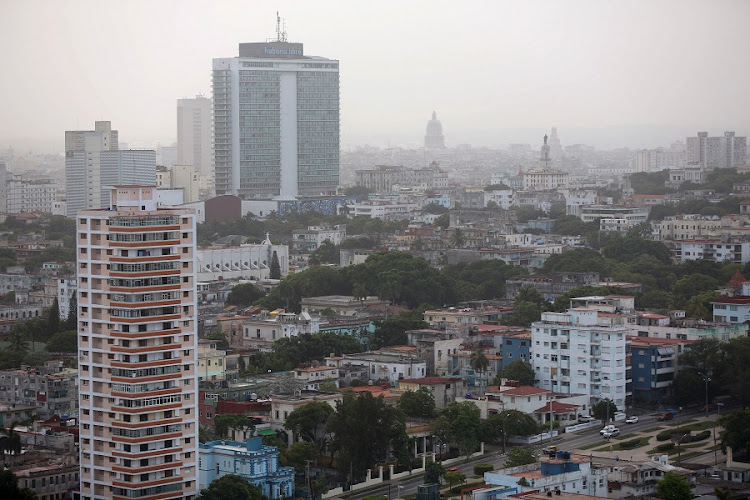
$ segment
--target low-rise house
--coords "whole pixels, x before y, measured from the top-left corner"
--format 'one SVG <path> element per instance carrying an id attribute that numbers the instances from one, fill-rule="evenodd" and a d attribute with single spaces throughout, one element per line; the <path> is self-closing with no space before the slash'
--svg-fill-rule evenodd
<path id="1" fill-rule="evenodd" d="M 60 368 L 59 364 L 40 367 L 30 367 L 24 366 L 20 369 L 0 371 L 0 404 L 26 405 L 35 408 L 35 416 L 46 419 L 56 414 L 63 415 L 73 415 L 78 409 L 78 375 L 77 370 Z"/>
<path id="2" fill-rule="evenodd" d="M 400 396 L 405 392 L 410 391 L 415 392 L 421 388 L 425 388 L 430 391 L 435 399 L 436 407 L 439 409 L 443 408 L 464 394 L 466 389 L 466 385 L 463 379 L 457 378 L 431 377 L 424 377 L 420 378 L 400 380 L 397 392 L 392 389 L 391 394 Z"/>
<path id="3" fill-rule="evenodd" d="M 302 390 L 319 390 L 322 383 L 329 382 L 334 383 L 337 388 L 339 387 L 339 369 L 335 367 L 320 365 L 314 363 L 311 365 L 301 365 L 294 370 L 294 378 L 302 383 Z"/>
<path id="4" fill-rule="evenodd" d="M 281 338 L 289 338 L 308 333 L 318 333 L 320 329 L 320 322 L 318 316 L 312 316 L 305 311 L 300 314 L 288 313 L 281 311 L 270 311 L 243 320 L 241 326 L 242 336 L 231 338 L 230 345 L 237 347 L 250 347 L 265 343 L 272 343 Z"/>
<path id="5" fill-rule="evenodd" d="M 215 441 L 199 444 L 199 484 L 201 489 L 208 487 L 212 481 L 228 474 L 235 474 L 242 477 L 261 490 L 262 494 L 270 499 L 292 497 L 294 490 L 294 467 L 279 467 L 279 452 L 276 447 L 263 445 L 261 436 L 247 439 L 244 443 L 232 441 Z"/>
<path id="6" fill-rule="evenodd" d="M 78 489 L 79 481 L 79 467 L 76 463 L 75 465 L 52 465 L 40 466 L 23 469 L 16 469 L 14 472 L 18 479 L 18 486 L 21 488 L 28 488 L 34 491 L 39 500 L 48 500 L 67 499 L 73 497 L 73 492 Z"/>
<path id="7" fill-rule="evenodd" d="M 307 297 L 301 299 L 301 307 L 303 312 L 317 315 L 328 309 L 332 311 L 338 316 L 355 317 L 368 317 L 367 312 L 368 308 L 376 306 L 383 306 L 388 303 L 374 296 L 362 297 L 335 295 L 329 296 Z"/>
<path id="8" fill-rule="evenodd" d="M 736 296 L 734 297 L 724 297 L 718 298 L 711 302 L 713 309 L 713 320 L 718 323 L 724 323 L 741 324 L 750 321 L 750 296 Z"/>
<path id="9" fill-rule="evenodd" d="M 678 370 L 678 358 L 693 341 L 686 340 L 643 337 L 627 337 L 630 345 L 630 367 L 632 383 L 631 388 L 634 400 L 663 403 L 670 392 L 671 385 Z"/>
<path id="10" fill-rule="evenodd" d="M 615 461 L 609 460 L 607 464 L 601 464 L 608 466 L 608 480 L 609 498 L 615 499 L 628 498 L 647 498 L 656 496 L 656 485 L 667 472 L 673 472 L 685 477 L 693 487 L 696 483 L 696 472 L 669 464 L 666 454 L 647 461 L 632 461 L 621 460 Z"/>
<path id="11" fill-rule="evenodd" d="M 576 494 L 597 497 L 608 497 L 608 484 L 607 469 L 594 464 L 588 456 L 576 455 L 565 452 L 559 457 L 552 458 L 546 457 L 535 463 L 488 472 L 484 474 L 485 483 L 498 486 L 514 487 L 518 484 L 519 492 L 530 492 L 535 491 L 549 496 L 567 494 Z"/>
<path id="12" fill-rule="evenodd" d="M 388 381 L 395 386 L 402 379 L 426 377 L 426 363 L 415 356 L 398 353 L 391 353 L 376 351 L 367 352 L 328 357 L 325 358 L 326 364 L 338 368 L 343 368 L 350 366 L 366 367 L 368 374 L 368 380 L 377 381 Z"/>

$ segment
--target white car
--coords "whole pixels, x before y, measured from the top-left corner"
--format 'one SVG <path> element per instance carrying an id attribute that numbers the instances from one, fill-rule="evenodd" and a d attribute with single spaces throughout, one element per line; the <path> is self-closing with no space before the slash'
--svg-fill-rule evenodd
<path id="1" fill-rule="evenodd" d="M 615 428 L 615 429 L 603 433 L 602 436 L 606 439 L 610 439 L 610 438 L 619 436 L 620 434 L 619 430 Z"/>
<path id="2" fill-rule="evenodd" d="M 613 425 L 606 425 L 604 428 L 599 431 L 602 436 L 603 434 L 615 431 L 620 431 Z"/>
<path id="3" fill-rule="evenodd" d="M 638 422 L 639 421 L 638 417 L 634 416 L 630 416 L 632 417 L 628 417 L 625 421 L 626 424 L 634 424 Z"/>

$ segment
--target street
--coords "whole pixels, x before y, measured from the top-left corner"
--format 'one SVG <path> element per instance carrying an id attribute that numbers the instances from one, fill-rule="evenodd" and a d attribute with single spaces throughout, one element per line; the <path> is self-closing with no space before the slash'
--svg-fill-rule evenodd
<path id="1" fill-rule="evenodd" d="M 359 500 L 366 496 L 385 496 L 392 500 L 405 495 L 416 494 L 418 486 L 423 484 L 423 473 L 412 478 L 390 481 L 386 481 L 380 485 L 357 492 L 348 498 Z M 656 426 L 673 425 L 682 421 L 703 416 L 703 413 L 693 410 L 686 410 L 676 415 L 670 422 L 659 422 L 655 416 L 647 415 L 639 416 L 639 422 L 635 424 L 615 423 L 620 429 L 622 435 L 645 431 Z M 561 449 L 571 451 L 595 443 L 606 445 L 606 440 L 599 434 L 600 426 L 576 433 L 563 434 L 551 441 Z M 497 469 L 502 468 L 506 458 L 499 453 L 494 452 L 472 459 L 466 463 L 451 465 L 461 469 L 462 473 L 469 477 L 473 475 L 473 466 L 478 463 L 490 463 Z M 536 452 L 541 455 L 543 449 L 549 441 L 534 446 Z M 627 459 L 627 452 L 623 452 L 623 459 Z M 582 454 L 589 454 L 585 449 Z M 346 491 L 342 496 L 348 495 Z"/>

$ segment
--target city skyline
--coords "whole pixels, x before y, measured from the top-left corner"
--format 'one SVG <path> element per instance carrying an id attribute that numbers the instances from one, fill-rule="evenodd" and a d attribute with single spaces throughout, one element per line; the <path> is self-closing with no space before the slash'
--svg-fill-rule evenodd
<path id="1" fill-rule="evenodd" d="M 0 26 L 5 45 L 15 49 L 2 54 L 3 67 L 22 69 L 0 84 L 0 91 L 10 98 L 0 124 L 0 146 L 32 140 L 50 144 L 50 149 L 63 152 L 62 130 L 76 130 L 95 120 L 111 120 L 130 134 L 122 140 L 135 147 L 172 144 L 177 139 L 174 107 L 177 99 L 210 93 L 211 58 L 235 52 L 237 43 L 274 38 L 276 9 L 285 20 L 290 41 L 305 42 L 307 52 L 341 60 L 346 69 L 341 75 L 341 136 L 343 149 L 359 144 L 416 146 L 423 142 L 424 125 L 434 109 L 441 119 L 448 148 L 463 143 L 496 147 L 516 142 L 529 142 L 554 126 L 559 129 L 562 145 L 582 142 L 602 147 L 655 147 L 706 129 L 714 134 L 729 129 L 746 136 L 749 121 L 742 113 L 750 99 L 742 92 L 749 78 L 727 48 L 745 46 L 749 36 L 741 25 L 750 4 L 725 0 L 723 8 L 696 2 L 681 3 L 677 10 L 669 2 L 604 4 L 590 2 L 546 3 L 414 3 L 407 5 L 379 4 L 377 11 L 341 2 L 304 3 L 288 2 L 251 8 L 237 1 L 214 4 L 164 2 L 154 5 L 136 1 L 99 10 L 88 2 L 68 2 L 63 6 L 34 2 L 4 5 Z M 700 70 L 689 64 L 690 60 L 703 60 Z"/>

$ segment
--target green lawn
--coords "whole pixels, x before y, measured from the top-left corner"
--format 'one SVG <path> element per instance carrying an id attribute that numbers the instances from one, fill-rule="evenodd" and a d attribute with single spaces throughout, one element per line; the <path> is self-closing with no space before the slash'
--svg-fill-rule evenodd
<path id="1" fill-rule="evenodd" d="M 644 437 L 640 439 L 640 443 L 637 447 L 624 449 L 620 445 L 621 443 L 616 442 L 611 444 L 611 451 L 629 451 L 636 450 L 644 446 L 647 446 L 649 442 L 649 437 Z M 599 452 L 610 452 L 610 445 L 607 445 L 600 448 L 593 450 Z M 628 441 L 632 440 L 632 438 L 627 440 Z M 597 443 L 597 447 L 598 445 L 601 443 Z"/>
<path id="2" fill-rule="evenodd" d="M 663 428 L 659 426 L 651 428 L 642 431 L 642 433 L 648 433 L 655 432 L 663 430 Z"/>

